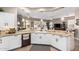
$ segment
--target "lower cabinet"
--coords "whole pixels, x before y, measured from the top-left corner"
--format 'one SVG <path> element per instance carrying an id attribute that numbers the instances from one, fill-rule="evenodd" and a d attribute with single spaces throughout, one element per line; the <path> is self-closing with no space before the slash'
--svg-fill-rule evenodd
<path id="1" fill-rule="evenodd" d="M 42 38 L 39 34 L 35 33 L 31 33 L 31 43 L 34 44 L 41 44 L 40 39 Z"/>
<path id="2" fill-rule="evenodd" d="M 10 43 L 9 41 L 10 45 L 11 46 L 9 46 L 11 51 L 11 49 L 14 49 L 20 47 L 21 47 L 21 35 L 15 35 L 10 37 Z"/>
<path id="3" fill-rule="evenodd" d="M 69 35 L 69 37 L 57 35 L 48 34 L 38 33 L 32 33 L 31 36 L 31 43 L 34 44 L 43 44 L 50 45 L 60 50 L 65 51 L 69 51 L 73 49 L 74 49 L 74 38 L 71 38 Z"/>
<path id="4" fill-rule="evenodd" d="M 1 42 L 0 43 L 0 50 L 11 50 L 16 48 L 21 47 L 21 35 L 11 35 L 13 36 L 8 36 L 0 38 Z"/>
<path id="5" fill-rule="evenodd" d="M 39 33 L 41 34 L 36 33 L 32 33 L 31 36 L 31 43 L 34 44 L 48 44 L 49 46 L 50 42 L 50 38 L 49 34 L 43 34 Z"/>
<path id="6" fill-rule="evenodd" d="M 9 38 L 5 37 L 1 37 L 0 40 L 0 51 L 3 50 L 8 50 L 9 48 L 9 42 L 8 44 Z"/>
<path id="7" fill-rule="evenodd" d="M 59 36 L 60 37 L 56 38 L 57 46 L 57 48 L 64 51 L 68 50 L 67 44 L 68 45 L 67 43 L 68 41 L 67 37 Z"/>
<path id="8" fill-rule="evenodd" d="M 42 40 L 41 38 L 42 44 L 45 44 L 50 45 L 51 40 L 52 36 L 51 34 L 42 34 Z"/>
<path id="9" fill-rule="evenodd" d="M 57 43 L 56 38 L 57 36 L 56 35 L 52 35 L 51 38 L 51 43 L 50 43 L 52 46 L 57 47 Z"/>
<path id="10" fill-rule="evenodd" d="M 67 50 L 67 38 L 62 36 L 56 36 L 55 40 L 54 38 L 56 46 L 55 47 L 61 50 L 65 50 L 63 51 Z"/>
<path id="11" fill-rule="evenodd" d="M 53 35 L 51 41 L 51 45 L 60 50 L 62 50 L 66 51 L 68 47 L 66 46 L 68 45 L 67 42 L 68 42 L 67 39 L 68 41 L 67 37 L 60 36 L 56 35 Z"/>
<path id="12" fill-rule="evenodd" d="M 51 45 L 60 50 L 65 51 L 69 51 L 74 49 L 74 38 L 67 37 L 58 35 L 53 35 L 51 41 Z"/>

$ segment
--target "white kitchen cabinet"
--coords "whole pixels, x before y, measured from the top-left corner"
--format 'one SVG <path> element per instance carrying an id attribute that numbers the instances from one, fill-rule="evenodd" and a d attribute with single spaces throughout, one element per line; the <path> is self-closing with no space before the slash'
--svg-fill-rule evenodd
<path id="1" fill-rule="evenodd" d="M 35 33 L 32 33 L 31 36 L 31 43 L 34 44 L 39 44 L 40 43 L 39 40 L 40 42 L 40 38 L 39 34 Z"/>
<path id="2" fill-rule="evenodd" d="M 74 38 L 72 38 L 69 36 L 64 36 L 52 34 L 44 33 L 32 33 L 31 36 L 31 43 L 34 44 L 41 44 L 50 45 L 60 50 L 65 51 L 69 51 L 74 49 Z"/>
<path id="3" fill-rule="evenodd" d="M 58 35 L 54 35 L 52 36 L 51 45 L 60 50 L 62 50 L 66 51 L 67 49 L 67 47 L 68 43 L 67 45 L 68 40 L 67 42 L 68 38 L 63 36 Z"/>
<path id="4" fill-rule="evenodd" d="M 3 50 L 8 50 L 9 48 L 8 44 L 9 46 L 8 40 L 9 42 L 9 38 L 5 37 L 1 37 L 0 40 L 0 52 L 1 50 L 5 51 Z"/>
<path id="5" fill-rule="evenodd" d="M 50 44 L 50 34 L 46 34 L 36 33 L 32 33 L 31 36 L 31 43 L 34 44 Z"/>
<path id="6" fill-rule="evenodd" d="M 56 41 L 57 35 L 52 35 L 51 37 L 51 41 L 50 45 L 55 46 L 53 47 L 57 47 L 57 42 Z"/>
<path id="7" fill-rule="evenodd" d="M 68 43 L 67 45 L 68 39 L 67 37 L 60 36 L 56 38 L 56 42 L 57 46 L 56 47 L 61 50 L 66 51 L 68 47 L 67 48 Z"/>
<path id="8" fill-rule="evenodd" d="M 53 37 L 52 35 L 51 44 L 51 45 L 60 50 L 65 51 L 69 51 L 74 49 L 74 39 L 72 38 L 71 40 L 70 37 L 67 37 L 58 35 L 54 35 Z"/>
<path id="9" fill-rule="evenodd" d="M 75 43 L 74 36 L 72 37 L 66 37 L 68 38 L 67 45 L 68 48 L 66 49 L 69 51 L 74 49 L 75 45 Z"/>
<path id="10" fill-rule="evenodd" d="M 21 35 L 11 35 L 13 36 L 8 36 L 0 38 L 0 40 L 3 42 L 0 42 L 0 50 L 11 50 L 16 48 L 21 47 Z"/>
<path id="11" fill-rule="evenodd" d="M 42 36 L 41 40 L 42 44 L 45 44 L 50 45 L 51 39 L 52 38 L 51 34 L 42 34 Z"/>
<path id="12" fill-rule="evenodd" d="M 15 35 L 7 37 L 9 38 L 9 50 L 14 49 L 20 47 L 21 47 L 21 35 Z"/>
<path id="13" fill-rule="evenodd" d="M 8 41 L 7 39 L 8 43 L 7 44 L 8 46 L 8 50 L 9 50 L 13 49 L 15 44 L 14 41 L 14 39 L 15 41 L 14 36 L 8 36 L 4 39 L 6 40 L 7 37 Z"/>
<path id="14" fill-rule="evenodd" d="M 21 42 L 21 35 L 14 35 L 14 37 L 15 41 L 14 39 L 15 44 L 14 48 L 22 47 L 21 46 L 22 42 L 21 44 L 22 40 Z"/>
<path id="15" fill-rule="evenodd" d="M 16 22 L 15 21 L 16 19 L 14 14 L 10 13 L 0 12 L 0 27 L 6 27 L 4 26 L 12 27 L 16 27 Z"/>

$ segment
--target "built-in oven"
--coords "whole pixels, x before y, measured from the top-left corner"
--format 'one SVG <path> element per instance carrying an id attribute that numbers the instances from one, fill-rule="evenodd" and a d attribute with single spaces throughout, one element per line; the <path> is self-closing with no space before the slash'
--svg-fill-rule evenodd
<path id="1" fill-rule="evenodd" d="M 23 34 L 22 35 L 22 47 L 24 47 L 31 44 L 31 42 L 30 38 L 31 40 L 30 33 L 25 33 Z"/>

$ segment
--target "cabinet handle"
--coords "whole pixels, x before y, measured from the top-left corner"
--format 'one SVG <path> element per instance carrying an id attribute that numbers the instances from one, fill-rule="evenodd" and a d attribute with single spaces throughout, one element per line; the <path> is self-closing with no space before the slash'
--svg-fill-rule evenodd
<path id="1" fill-rule="evenodd" d="M 56 42 L 58 42 L 58 39 L 56 39 Z"/>
<path id="2" fill-rule="evenodd" d="M 0 39 L 0 44 L 2 44 L 2 39 Z"/>
<path id="3" fill-rule="evenodd" d="M 40 35 L 40 40 L 42 38 Z"/>

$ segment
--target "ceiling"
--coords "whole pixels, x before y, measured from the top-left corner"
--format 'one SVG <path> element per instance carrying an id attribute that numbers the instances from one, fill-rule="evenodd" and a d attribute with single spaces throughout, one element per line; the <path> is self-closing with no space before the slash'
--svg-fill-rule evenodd
<path id="1" fill-rule="evenodd" d="M 18 14 L 19 14 L 25 17 L 29 17 L 27 16 L 34 18 L 47 19 L 58 18 L 68 15 L 73 15 L 74 13 L 74 8 L 72 7 L 21 7 L 19 8 L 18 9 Z"/>
<path id="2" fill-rule="evenodd" d="M 28 13 L 35 12 L 51 12 L 52 10 L 52 12 L 63 8 L 65 7 L 21 7 L 20 9 Z"/>
<path id="3" fill-rule="evenodd" d="M 30 10 L 32 12 L 44 12 L 55 11 L 55 10 L 61 8 L 59 7 L 26 7 L 26 9 Z"/>

